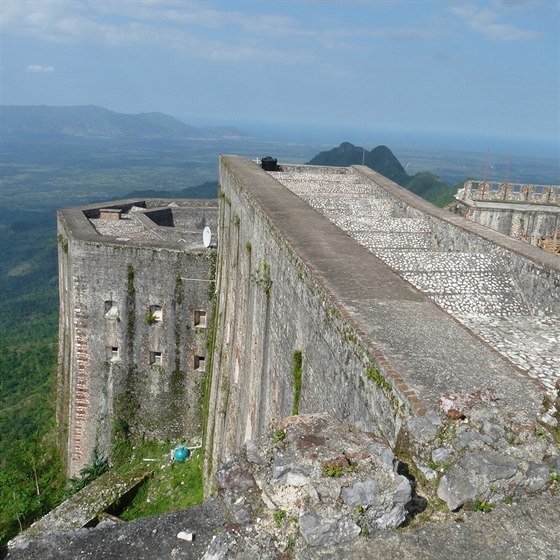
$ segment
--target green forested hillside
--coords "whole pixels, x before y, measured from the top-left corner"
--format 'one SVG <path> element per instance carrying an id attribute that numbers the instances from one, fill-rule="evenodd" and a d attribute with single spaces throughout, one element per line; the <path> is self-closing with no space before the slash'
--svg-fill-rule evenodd
<path id="1" fill-rule="evenodd" d="M 429 172 L 420 172 L 413 176 L 406 185 L 407 189 L 438 206 L 443 207 L 454 201 L 454 193 L 458 191 L 459 186 L 451 187 L 439 177 Z"/>
<path id="2" fill-rule="evenodd" d="M 2 238 L 3 257 L 0 261 L 0 516 L 0 543 L 42 513 L 49 510 L 58 500 L 64 484 L 54 440 L 53 410 L 54 406 L 53 380 L 56 361 L 58 304 L 54 212 L 4 212 L 0 216 L 0 234 Z"/>

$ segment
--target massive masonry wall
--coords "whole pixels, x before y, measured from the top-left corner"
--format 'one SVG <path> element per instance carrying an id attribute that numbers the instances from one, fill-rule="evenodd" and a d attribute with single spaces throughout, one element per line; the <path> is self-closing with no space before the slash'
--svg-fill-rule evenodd
<path id="1" fill-rule="evenodd" d="M 76 475 L 96 450 L 102 455 L 109 457 L 113 436 L 126 434 L 136 437 L 200 440 L 202 434 L 201 407 L 205 369 L 207 324 L 210 320 L 215 252 L 202 247 L 193 248 L 157 239 L 134 240 L 100 235 L 85 216 L 96 209 L 65 209 L 59 212 L 60 331 L 57 420 L 69 476 Z M 207 221 L 212 221 L 212 209 L 209 205 Z"/>
<path id="2" fill-rule="evenodd" d="M 220 186 L 219 263 L 217 273 L 218 295 L 212 359 L 212 386 L 207 434 L 207 458 L 209 471 L 221 464 L 230 452 L 238 448 L 246 441 L 267 433 L 283 418 L 296 412 L 332 411 L 363 429 L 385 437 L 393 442 L 400 427 L 401 418 L 409 404 L 399 391 L 386 383 L 382 372 L 385 368 L 382 358 L 377 359 L 361 341 L 327 288 L 319 283 L 306 263 L 291 247 L 288 239 L 277 228 L 228 166 L 229 160 L 221 159 Z M 302 360 L 301 392 L 297 403 L 297 382 L 294 375 L 295 357 L 300 352 Z M 364 373 L 370 367 L 370 379 Z"/>
<path id="3" fill-rule="evenodd" d="M 440 396 L 450 391 L 467 392 L 489 387 L 502 400 L 534 416 L 541 402 L 543 392 L 508 362 L 368 251 L 271 176 L 249 160 L 224 155 L 220 167 L 220 228 L 215 331 L 212 346 L 212 385 L 206 443 L 207 474 L 211 474 L 227 455 L 250 439 L 271 432 L 279 420 L 296 410 L 300 413 L 329 411 L 367 431 L 383 436 L 393 445 L 405 417 L 435 410 Z M 298 382 L 294 370 L 294 353 L 302 358 L 301 393 L 297 404 Z M 366 177 L 359 188 L 372 194 L 379 187 Z M 414 211 L 403 202 L 403 212 Z"/>

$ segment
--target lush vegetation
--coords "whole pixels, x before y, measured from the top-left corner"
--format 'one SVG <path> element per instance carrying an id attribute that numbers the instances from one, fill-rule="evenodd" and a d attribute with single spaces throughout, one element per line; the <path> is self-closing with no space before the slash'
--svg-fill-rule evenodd
<path id="1" fill-rule="evenodd" d="M 54 212 L 4 211 L 0 216 L 0 233 L 2 237 L 3 257 L 0 261 L 0 536 L 0 543 L 55 505 L 61 498 L 64 484 L 55 443 L 53 418 L 54 402 L 53 386 L 57 344 L 57 304 L 56 242 L 54 232 Z"/>
<path id="2" fill-rule="evenodd" d="M 311 165 L 327 165 L 342 166 L 346 167 L 352 165 L 363 164 L 371 168 L 400 185 L 405 186 L 410 179 L 406 172 L 398 160 L 387 146 L 378 146 L 370 151 L 366 151 L 348 142 L 344 142 L 340 146 L 329 151 L 321 152 L 308 162 Z"/>
<path id="3" fill-rule="evenodd" d="M 58 295 L 56 248 L 56 208 L 103 198 L 126 196 L 126 191 L 154 185 L 185 189 L 184 167 L 178 168 L 176 159 L 171 163 L 174 167 L 168 174 L 149 157 L 141 160 L 145 148 L 91 142 L 73 143 L 62 140 L 44 143 L 30 139 L 28 143 L 17 141 L 2 144 L 0 187 L 2 202 L 0 213 L 0 231 L 3 253 L 0 262 L 0 544 L 5 541 L 62 500 L 66 490 L 55 440 L 54 409 L 54 387 L 57 349 Z M 207 185 L 206 192 L 211 195 L 212 185 Z M 115 159 L 119 154 L 123 156 L 120 164 Z M 167 146 L 168 150 L 180 149 Z"/>
<path id="4" fill-rule="evenodd" d="M 0 544 L 54 506 L 83 482 L 83 476 L 66 487 L 56 446 L 54 415 L 58 320 L 58 288 L 56 248 L 56 208 L 124 197 L 134 190 L 140 196 L 213 197 L 218 193 L 215 178 L 216 154 L 207 146 L 201 151 L 197 143 L 169 140 L 145 140 L 125 141 L 55 137 L 8 138 L 3 134 L 0 149 L 0 233 L 3 253 L 0 262 Z M 196 178 L 208 182 L 192 187 Z"/>
<path id="5" fill-rule="evenodd" d="M 454 195 L 463 183 L 452 187 L 439 177 L 429 172 L 421 172 L 413 176 L 406 184 L 406 189 L 431 202 L 437 206 L 443 207 L 454 201 Z"/>
<path id="6" fill-rule="evenodd" d="M 127 521 L 150 515 L 156 515 L 181 509 L 200 503 L 203 499 L 202 470 L 202 452 L 198 450 L 193 451 L 189 459 L 185 463 L 174 462 L 171 458 L 173 445 L 168 442 L 159 443 L 151 441 L 136 445 L 121 441 L 116 454 L 117 460 L 113 466 L 114 470 L 125 475 L 138 475 L 149 471 L 151 475 L 147 482 L 143 485 L 130 503 L 126 505 L 119 517 Z"/>

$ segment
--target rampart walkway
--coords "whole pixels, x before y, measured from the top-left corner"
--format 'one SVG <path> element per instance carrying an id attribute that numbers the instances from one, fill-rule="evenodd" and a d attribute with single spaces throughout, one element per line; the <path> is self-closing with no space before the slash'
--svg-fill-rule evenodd
<path id="1" fill-rule="evenodd" d="M 407 217 L 393 199 L 372 191 L 371 182 L 357 171 L 319 169 L 315 172 L 310 168 L 284 166 L 284 171 L 270 173 L 280 182 L 368 249 L 405 279 L 478 335 L 509 360 L 549 388 L 553 388 L 555 382 L 560 376 L 560 316 L 536 316 L 526 301 L 504 259 L 496 255 L 477 252 L 443 252 L 437 245 L 429 221 L 421 217 Z"/>

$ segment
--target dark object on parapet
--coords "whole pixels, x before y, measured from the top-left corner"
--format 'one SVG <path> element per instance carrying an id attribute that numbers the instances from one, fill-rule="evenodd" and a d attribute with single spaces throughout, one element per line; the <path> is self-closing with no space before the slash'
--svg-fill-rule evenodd
<path id="1" fill-rule="evenodd" d="M 266 171 L 281 171 L 281 169 L 278 165 L 277 159 L 270 156 L 265 156 L 267 157 L 262 158 L 261 163 L 262 169 Z"/>

